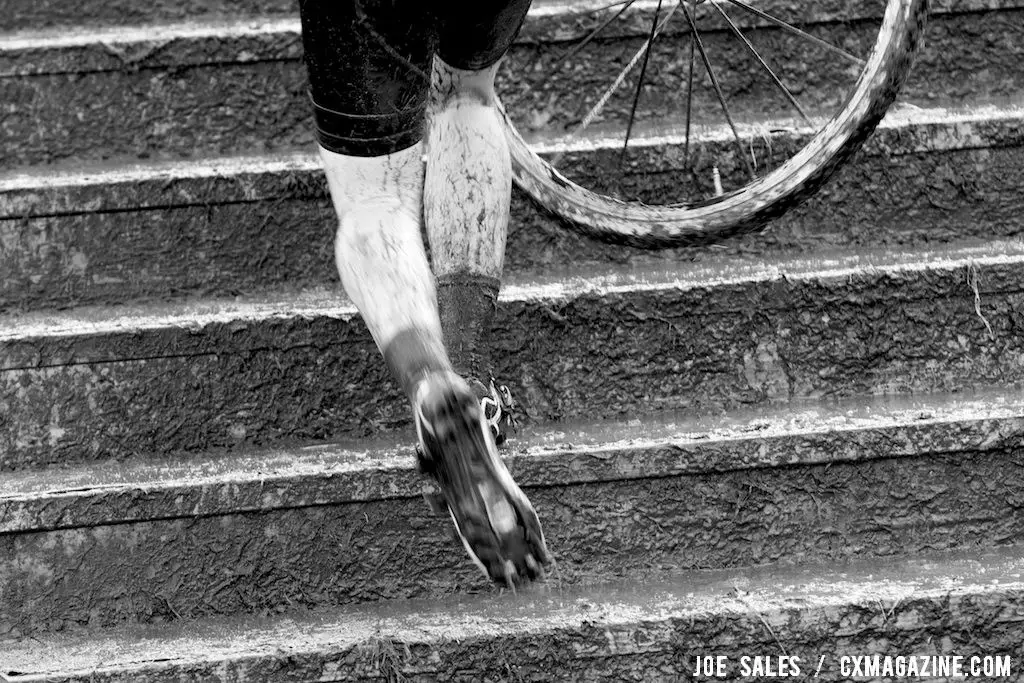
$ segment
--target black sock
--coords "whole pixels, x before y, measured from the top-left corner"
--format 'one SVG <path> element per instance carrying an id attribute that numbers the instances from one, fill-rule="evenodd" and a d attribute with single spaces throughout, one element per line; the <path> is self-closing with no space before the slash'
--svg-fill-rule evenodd
<path id="1" fill-rule="evenodd" d="M 455 371 L 464 377 L 478 379 L 486 383 L 492 370 L 487 344 L 496 310 L 496 303 L 500 285 L 500 279 L 466 272 L 460 272 L 439 277 L 437 283 L 437 295 L 442 329 L 445 343 Z"/>

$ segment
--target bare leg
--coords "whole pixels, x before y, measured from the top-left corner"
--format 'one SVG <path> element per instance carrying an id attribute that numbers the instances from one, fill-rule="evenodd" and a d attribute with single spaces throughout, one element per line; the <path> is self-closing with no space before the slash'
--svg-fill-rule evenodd
<path id="1" fill-rule="evenodd" d="M 380 157 L 356 157 L 320 150 L 331 194 L 339 219 L 335 245 L 336 262 L 344 288 L 357 307 L 395 376 L 411 399 L 416 379 L 426 371 L 451 369 L 442 341 L 433 277 L 428 266 L 420 230 L 421 197 L 423 176 L 421 143 L 404 150 Z"/>
<path id="2" fill-rule="evenodd" d="M 335 250 L 338 268 L 344 287 L 357 306 L 394 375 L 401 384 L 412 404 L 421 451 L 421 467 L 438 480 L 455 525 L 471 558 L 491 578 L 511 585 L 543 575 L 542 565 L 549 560 L 536 513 L 501 461 L 478 401 L 463 379 L 453 372 L 443 345 L 432 277 L 425 254 L 419 224 L 422 177 L 421 144 L 380 157 L 355 157 L 320 149 L 331 193 L 339 219 Z"/>
<path id="3" fill-rule="evenodd" d="M 437 282 L 442 328 L 457 372 L 485 380 L 491 370 L 482 341 L 489 330 L 495 310 L 503 266 L 512 185 L 510 156 L 502 124 L 494 106 L 494 80 L 498 64 L 479 70 L 456 69 L 435 56 L 433 64 L 427 145 L 429 155 L 424 188 L 424 212 Z"/>
<path id="4" fill-rule="evenodd" d="M 424 23 L 436 19 L 425 3 L 299 1 L 320 153 L 339 220 L 334 249 L 342 284 L 358 308 L 392 372 L 411 402 L 420 446 L 420 467 L 435 479 L 470 557 L 493 579 L 511 584 L 540 577 L 549 558 L 537 515 L 500 460 L 482 406 L 466 381 L 454 372 L 443 344 L 433 276 L 426 258 L 420 230 L 423 198 L 422 128 L 429 84 L 419 77 L 432 61 L 434 40 Z M 471 189 L 455 179 L 451 198 L 457 205 Z M 497 263 L 488 266 L 488 272 L 500 273 L 500 251 Z M 441 227 L 458 233 L 461 226 L 449 225 Z M 467 159 L 481 152 L 469 148 Z M 461 30 L 455 43 L 463 46 Z"/>

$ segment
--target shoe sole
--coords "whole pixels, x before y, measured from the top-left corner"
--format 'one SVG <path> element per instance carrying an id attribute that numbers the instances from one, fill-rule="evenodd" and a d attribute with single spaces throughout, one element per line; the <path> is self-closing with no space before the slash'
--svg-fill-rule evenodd
<path id="1" fill-rule="evenodd" d="M 438 481 L 460 540 L 474 563 L 491 579 L 511 586 L 526 578 L 533 579 L 542 577 L 543 566 L 549 562 L 542 531 L 533 508 L 489 443 L 489 432 L 476 399 L 468 389 L 465 396 L 452 389 L 433 405 L 421 408 L 417 423 L 418 437 L 428 458 L 427 472 Z M 515 517 L 512 532 L 503 534 L 496 532 L 480 486 L 491 486 L 510 507 Z"/>

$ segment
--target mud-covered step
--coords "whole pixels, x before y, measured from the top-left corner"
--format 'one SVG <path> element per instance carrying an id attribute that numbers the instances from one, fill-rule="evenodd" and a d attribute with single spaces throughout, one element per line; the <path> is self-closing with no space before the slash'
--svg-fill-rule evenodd
<path id="1" fill-rule="evenodd" d="M 959 670 L 991 680 L 1016 680 L 1022 665 L 1019 626 L 1024 610 L 1024 568 L 1018 547 L 995 553 L 939 554 L 908 560 L 863 562 L 840 567 L 770 568 L 700 573 L 665 573 L 580 588 L 533 590 L 497 597 L 489 596 L 439 602 L 399 602 L 371 609 L 335 610 L 258 620 L 207 620 L 179 625 L 41 636 L 38 640 L 26 639 L 5 649 L 0 671 L 11 682 L 49 681 L 312 680 L 352 681 L 373 680 L 442 681 L 499 680 L 574 681 L 578 680 L 667 681 L 691 680 L 698 656 L 726 656 L 726 680 L 743 680 L 782 668 L 824 681 L 863 680 L 864 666 L 874 667 L 873 656 L 901 657 L 904 675 L 913 655 L 914 674 Z"/>
<path id="2" fill-rule="evenodd" d="M 255 39 L 268 45 L 300 32 L 297 6 L 291 5 L 291 12 L 201 13 L 190 16 L 153 18 L 149 21 L 133 21 L 131 11 L 121 11 L 104 23 L 81 22 L 58 30 L 47 26 L 45 22 L 27 22 L 28 12 L 5 24 L 0 36 L 4 41 L 0 72 L 5 75 L 116 71 L 128 62 L 138 67 L 194 66 L 218 61 L 251 62 L 269 55 L 246 52 L 232 41 L 261 34 L 265 37 Z M 589 0 L 548 1 L 538 0 L 533 3 L 515 42 L 522 45 L 569 47 L 589 37 L 600 41 L 648 36 L 657 5 L 650 1 L 634 3 L 627 14 L 619 15 L 595 37 L 589 34 L 611 16 L 608 5 Z M 815 27 L 835 23 L 853 24 L 881 20 L 885 3 L 869 0 L 845 3 L 833 0 L 796 7 L 788 0 L 769 0 L 759 5 L 761 10 L 783 19 L 793 18 L 795 24 Z M 968 0 L 954 4 L 949 1 L 930 4 L 934 15 L 1008 11 L 1024 7 L 1022 0 Z M 697 7 L 695 17 L 707 31 L 729 28 L 722 18 L 708 7 Z M 773 22 L 755 14 L 740 12 L 733 20 L 739 28 L 754 29 L 770 26 Z M 681 16 L 679 22 L 667 24 L 659 34 L 666 37 L 688 34 L 688 27 Z M 203 49 L 188 49 L 189 40 L 199 41 Z M 189 3 L 179 3 L 175 8 L 188 13 Z M 133 46 L 132 59 L 125 59 L 127 46 Z M 77 17 L 85 18 L 80 6 L 73 7 Z M 113 11 L 117 3 L 105 3 L 105 8 Z M 149 8 L 158 8 L 160 3 L 151 3 Z M 217 0 L 205 0 L 211 6 Z M 38 9 L 46 3 L 35 3 Z"/>
<path id="3" fill-rule="evenodd" d="M 81 2 L 70 2 L 66 0 L 11 0 L 13 11 L 4 26 L 10 31 L 36 31 L 43 29 L 79 30 L 89 27 L 96 29 L 183 21 L 293 18 L 297 13 L 297 3 L 292 0 L 158 0 L 142 3 L 131 0 L 101 0 Z"/>
<path id="4" fill-rule="evenodd" d="M 4 115 L 0 133 L 0 165 L 9 167 L 60 161 L 192 157 L 312 148 L 312 127 L 298 21 L 281 18 L 180 23 L 124 28 L 10 34 L 0 40 L 0 101 Z M 536 16 L 507 58 L 499 89 L 509 110 L 525 130 L 564 130 L 580 120 L 645 40 L 649 30 L 643 21 L 634 22 L 631 33 L 594 41 L 565 64 L 560 61 L 565 49 L 556 14 L 549 11 Z M 1015 0 L 990 10 L 947 12 L 936 12 L 904 99 L 919 104 L 961 103 L 975 99 L 1014 95 L 1022 90 L 1022 11 Z M 855 74 L 841 58 L 808 50 L 806 42 L 774 26 L 750 30 L 750 37 L 792 85 L 808 112 L 837 105 Z M 729 30 L 708 31 L 705 39 L 734 117 L 744 121 L 795 115 L 785 98 Z M 641 121 L 684 120 L 686 63 L 679 36 L 666 36 L 652 56 L 639 114 Z M 835 23 L 826 10 L 816 31 L 823 37 L 866 55 L 874 27 L 872 22 Z M 697 121 L 723 118 L 709 78 L 698 68 L 693 109 Z M 632 77 L 611 98 L 599 121 L 622 128 L 632 104 Z"/>
<path id="5" fill-rule="evenodd" d="M 257 19 L 262 18 L 290 18 L 296 20 L 298 9 L 294 0 L 192 0 L 185 2 L 154 1 L 142 4 L 124 0 L 87 0 L 80 2 L 69 0 L 8 0 L 12 11 L 4 25 L 5 30 L 18 32 L 55 28 L 71 29 L 124 27 L 180 21 Z M 605 0 L 533 0 L 531 10 L 520 36 L 525 41 L 561 41 L 581 35 L 592 24 L 587 20 L 595 8 L 608 8 Z M 843 17 L 858 16 L 873 16 L 880 13 L 881 4 L 874 0 L 843 2 L 839 0 L 824 0 L 811 7 L 796 3 L 803 17 L 813 13 Z M 1019 7 L 1019 0 L 931 0 L 930 7 L 932 12 L 967 11 Z M 613 33 L 627 30 L 636 34 L 638 25 L 648 27 L 657 3 L 643 0 L 634 4 L 629 21 L 608 29 Z M 795 3 L 791 0 L 766 0 L 758 6 L 774 13 L 792 12 Z M 698 8 L 699 18 L 709 15 L 705 8 Z"/>
<path id="6" fill-rule="evenodd" d="M 0 311 L 195 295 L 227 295 L 271 289 L 328 286 L 337 280 L 332 247 L 336 217 L 326 194 L 318 160 L 310 153 L 186 162 L 158 163 L 8 174 L 0 183 Z M 544 266 L 621 263 L 654 257 L 671 262 L 713 261 L 715 252 L 758 259 L 824 249 L 909 248 L 970 238 L 1007 238 L 1021 235 L 1021 197 L 1016 179 L 1023 173 L 1024 115 L 1018 107 L 990 105 L 959 111 L 905 108 L 889 115 L 862 154 L 805 206 L 776 221 L 767 233 L 734 239 L 714 247 L 648 252 L 596 243 L 572 233 L 518 192 L 514 195 L 506 265 L 511 272 Z M 669 129 L 637 132 L 637 168 L 626 179 L 651 204 L 686 199 L 682 159 L 686 138 Z M 618 177 L 616 141 L 591 136 L 570 145 L 552 141 L 536 143 L 544 154 L 566 152 L 561 165 L 569 175 L 595 187 L 612 185 Z M 772 141 L 777 148 L 799 144 L 804 138 L 799 130 L 777 132 Z M 732 152 L 727 135 L 711 135 L 701 150 Z"/>
<path id="7" fill-rule="evenodd" d="M 678 415 L 531 429 L 505 452 L 510 468 L 537 507 L 559 569 L 548 584 L 552 590 L 659 568 L 707 569 L 792 561 L 833 561 L 955 548 L 989 548 L 1019 540 L 1024 522 L 1016 512 L 1024 499 L 1024 401 L 1016 390 L 989 390 L 958 396 L 811 403 L 697 419 Z M 367 440 L 314 447 L 125 463 L 7 474 L 0 483 L 0 633 L 23 634 L 85 624 L 105 626 L 127 621 L 154 622 L 216 614 L 273 613 L 281 609 L 491 591 L 452 536 L 448 516 L 434 516 L 420 494 L 431 489 L 414 469 L 411 440 Z"/>
<path id="8" fill-rule="evenodd" d="M 994 242 L 932 251 L 842 253 L 751 264 L 726 258 L 699 264 L 655 264 L 570 270 L 513 281 L 502 291 L 490 345 L 496 376 L 511 387 L 526 420 L 535 423 L 669 410 L 711 412 L 745 405 L 801 398 L 951 391 L 977 384 L 1008 384 L 1024 380 L 1024 338 L 1018 333 L 1024 312 L 1024 243 Z M 337 294 L 316 291 L 270 300 L 212 300 L 160 306 L 84 308 L 62 313 L 7 315 L 0 322 L 0 468 L 294 440 L 324 439 L 386 431 L 407 424 L 408 412 L 355 308 Z"/>

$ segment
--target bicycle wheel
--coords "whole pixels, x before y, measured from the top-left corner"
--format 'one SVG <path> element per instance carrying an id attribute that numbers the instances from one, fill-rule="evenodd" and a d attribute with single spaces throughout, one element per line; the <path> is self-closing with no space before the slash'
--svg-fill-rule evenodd
<path id="1" fill-rule="evenodd" d="M 927 0 L 880 0 L 873 13 L 869 0 L 853 3 L 807 3 L 813 22 L 794 22 L 792 0 L 762 0 L 757 8 L 740 0 L 702 0 L 674 3 L 623 0 L 580 13 L 589 23 L 580 43 L 566 51 L 563 64 L 587 50 L 602 50 L 600 32 L 639 12 L 649 31 L 640 48 L 616 57 L 625 66 L 599 96 L 571 93 L 583 105 L 557 123 L 570 134 L 550 134 L 550 114 L 532 115 L 545 121 L 548 132 L 534 135 L 532 150 L 500 103 L 511 148 L 515 181 L 526 193 L 584 235 L 604 241 L 651 249 L 706 244 L 761 228 L 815 192 L 859 148 L 885 114 L 906 79 L 927 15 Z M 668 46 L 675 50 L 671 68 L 660 75 L 662 89 L 685 91 L 687 100 L 667 115 L 665 103 L 656 104 L 645 122 L 638 107 L 660 59 L 666 59 Z M 658 206 L 644 192 L 645 175 L 686 189 L 683 196 Z M 621 144 L 616 153 L 609 144 L 589 162 L 572 161 L 595 156 L 593 139 L 581 144 L 581 132 L 595 130 L 606 139 L 616 127 Z M 737 66 L 741 55 L 777 95 L 774 103 L 753 85 L 757 80 Z M 776 46 L 788 62 L 775 64 L 762 45 Z M 825 65 L 839 63 L 840 79 L 821 77 Z M 703 124 L 694 120 L 696 112 L 712 113 L 713 105 L 720 111 Z M 618 95 L 618 116 L 600 113 Z M 675 23 L 678 38 L 658 53 L 659 45 L 669 41 Z M 737 74 L 741 83 L 730 90 L 726 77 Z M 660 155 L 660 167 L 650 171 L 650 155 Z M 805 88 L 797 83 L 802 72 L 812 83 Z M 810 106 L 800 106 L 801 93 L 810 97 Z M 702 81 L 705 103 L 698 106 Z M 728 67 L 716 69 L 716 58 Z"/>

